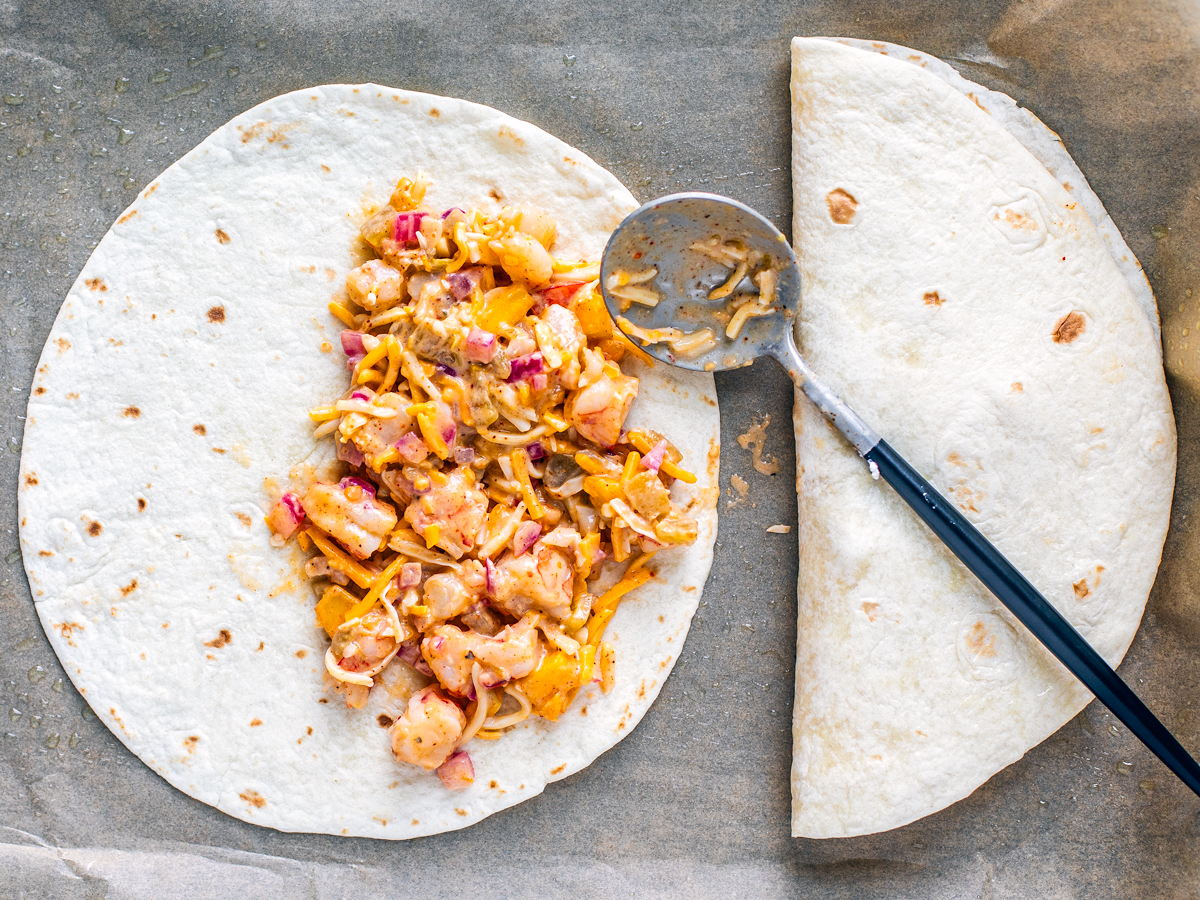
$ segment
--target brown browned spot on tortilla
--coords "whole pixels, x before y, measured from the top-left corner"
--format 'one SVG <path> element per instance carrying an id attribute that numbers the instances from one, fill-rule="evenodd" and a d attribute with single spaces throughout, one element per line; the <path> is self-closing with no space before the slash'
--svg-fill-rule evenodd
<path id="1" fill-rule="evenodd" d="M 256 791 L 252 790 L 248 790 L 239 794 L 240 798 L 250 805 L 256 808 L 263 808 L 266 804 L 266 800 Z"/>
<path id="2" fill-rule="evenodd" d="M 458 815 L 464 817 L 468 815 L 466 810 L 460 808 L 456 808 L 455 811 Z"/>
<path id="3" fill-rule="evenodd" d="M 550 770 L 551 775 L 557 774 L 561 772 L 566 768 L 566 764 L 562 764 Z"/>
<path id="4" fill-rule="evenodd" d="M 665 620 L 664 616 L 661 613 L 658 617 L 658 621 L 662 624 Z"/>
<path id="5" fill-rule="evenodd" d="M 220 448 L 214 447 L 212 451 L 219 454 L 224 454 L 227 452 L 224 448 Z"/>
<path id="6" fill-rule="evenodd" d="M 79 399 L 79 392 L 70 392 L 65 395 L 66 399 L 72 400 L 73 399 Z"/>
<path id="7" fill-rule="evenodd" d="M 97 277 L 85 280 L 86 286 L 92 291 L 106 292 L 108 289 L 107 285 L 100 278 Z"/>
<path id="8" fill-rule="evenodd" d="M 38 386 L 34 391 L 35 396 L 40 396 L 46 392 L 46 389 L 42 386 Z"/>
<path id="9" fill-rule="evenodd" d="M 490 788 L 494 789 L 498 787 L 498 782 L 495 780 L 491 780 L 489 783 L 489 788 Z"/>
<path id="10" fill-rule="evenodd" d="M 134 209 L 124 215 L 118 219 L 118 224 L 122 224 L 129 220 L 138 215 L 138 210 Z"/>
<path id="11" fill-rule="evenodd" d="M 415 818 L 411 820 L 411 825 L 415 826 L 419 824 L 419 819 Z"/>
<path id="12" fill-rule="evenodd" d="M 923 298 L 925 305 L 940 307 L 945 302 L 944 300 L 937 291 L 929 291 L 924 293 Z"/>
<path id="13" fill-rule="evenodd" d="M 265 646 L 264 642 L 260 641 L 260 643 L 256 649 L 255 652 L 259 652 L 263 650 Z"/>
<path id="14" fill-rule="evenodd" d="M 331 172 L 331 171 L 330 167 L 322 163 L 321 168 L 322 170 L 327 173 Z"/>
<path id="15" fill-rule="evenodd" d="M 123 596 L 127 596 L 138 588 L 138 581 L 135 577 L 129 584 L 119 589 L 122 595 Z"/>
<path id="16" fill-rule="evenodd" d="M 193 735 L 186 738 L 183 742 L 184 747 L 189 754 L 194 752 L 196 745 L 201 737 Z"/>
<path id="17" fill-rule="evenodd" d="M 1011 229 L 1018 231 L 1034 232 L 1038 231 L 1038 225 L 1031 217 L 1024 213 L 1021 213 L 1007 207 L 1004 211 L 1004 218 Z"/>
<path id="18" fill-rule="evenodd" d="M 102 533 L 103 528 L 100 522 L 96 521 L 90 521 L 86 529 L 90 536 L 97 537 Z"/>
<path id="19" fill-rule="evenodd" d="M 981 621 L 977 621 L 972 627 L 965 639 L 967 647 L 975 656 L 984 657 L 996 657 L 995 641 L 994 637 L 987 629 L 986 625 Z"/>
<path id="20" fill-rule="evenodd" d="M 226 315 L 225 310 L 223 306 L 214 306 L 207 311 L 207 318 L 210 323 L 221 323 L 225 321 Z"/>
<path id="21" fill-rule="evenodd" d="M 65 622 L 53 627 L 59 631 L 61 635 L 71 646 L 75 646 L 72 639 L 74 629 L 84 630 L 84 625 L 77 622 Z"/>
<path id="22" fill-rule="evenodd" d="M 110 707 L 110 713 L 122 731 L 126 731 L 124 727 L 123 722 L 119 716 L 115 713 L 115 707 Z"/>
<path id="23" fill-rule="evenodd" d="M 122 415 L 123 417 L 138 418 L 141 414 L 141 409 L 135 406 L 129 406 L 124 409 Z"/>
<path id="24" fill-rule="evenodd" d="M 495 188 L 491 188 L 488 193 L 489 197 L 497 201 L 501 201 L 503 199 L 503 195 Z"/>
<path id="25" fill-rule="evenodd" d="M 202 436 L 206 435 L 206 427 L 202 424 L 195 424 L 192 429 L 196 434 Z"/>
<path id="26" fill-rule="evenodd" d="M 500 127 L 498 134 L 501 137 L 506 137 L 512 140 L 518 146 L 523 146 L 525 142 L 513 129 L 506 125 Z"/>
<path id="27" fill-rule="evenodd" d="M 587 716 L 588 712 L 588 708 L 589 707 L 585 706 L 580 709 L 580 715 L 583 716 Z"/>
<path id="28" fill-rule="evenodd" d="M 685 586 L 682 590 L 685 593 L 694 593 L 697 589 L 695 585 Z"/>
<path id="29" fill-rule="evenodd" d="M 316 270 L 316 265 L 309 265 L 307 266 L 301 266 L 299 270 L 308 274 L 314 274 Z"/>
<path id="30" fill-rule="evenodd" d="M 230 243 L 231 239 L 227 232 L 226 233 L 223 229 L 217 228 L 214 233 L 217 240 L 224 245 Z"/>
<path id="31" fill-rule="evenodd" d="M 441 112 L 436 108 L 432 108 L 428 111 L 428 115 L 434 118 L 440 118 Z"/>
<path id="32" fill-rule="evenodd" d="M 71 348 L 69 340 L 62 338 L 57 338 L 54 343 L 58 346 L 60 354 Z"/>
<path id="33" fill-rule="evenodd" d="M 1011 386 L 1011 391 L 1018 393 L 1023 393 L 1023 386 L 1021 382 L 1014 382 Z"/>
<path id="34" fill-rule="evenodd" d="M 827 194 L 826 199 L 828 211 L 831 219 L 836 224 L 845 225 L 850 223 L 856 214 L 858 202 L 850 193 L 841 188 L 836 188 Z"/>
<path id="35" fill-rule="evenodd" d="M 25 477 L 25 484 L 29 486 L 35 486 L 39 483 L 37 477 L 35 473 L 28 473 Z"/>
<path id="36" fill-rule="evenodd" d="M 880 604 L 874 602 L 866 601 L 862 603 L 861 608 L 867 616 L 869 621 L 875 621 L 877 611 Z"/>
<path id="37" fill-rule="evenodd" d="M 138 511 L 143 512 L 146 507 L 146 500 L 143 498 L 138 498 L 137 503 Z"/>
<path id="38" fill-rule="evenodd" d="M 394 722 L 393 718 L 385 713 L 380 713 L 377 717 L 377 724 L 382 728 L 389 728 Z"/>
<path id="39" fill-rule="evenodd" d="M 1053 334 L 1054 343 L 1070 344 L 1086 331 L 1086 321 L 1081 313 L 1073 310 L 1066 315 L 1056 324 Z"/>
<path id="40" fill-rule="evenodd" d="M 1090 592 L 1088 587 L 1086 578 L 1084 578 L 1073 584 L 1073 589 L 1076 599 L 1081 600 L 1086 598 Z"/>
<path id="41" fill-rule="evenodd" d="M 973 101 L 978 108 L 985 112 L 988 112 L 984 106 L 982 105 L 973 92 L 968 92 L 967 97 Z"/>
<path id="42" fill-rule="evenodd" d="M 239 511 L 235 513 L 236 517 L 242 525 L 248 528 L 252 527 L 253 520 L 248 514 Z"/>
<path id="43" fill-rule="evenodd" d="M 215 649 L 219 649 L 232 642 L 231 632 L 227 629 L 221 629 L 216 638 L 208 642 L 204 645 Z"/>
<path id="44" fill-rule="evenodd" d="M 324 271 L 326 276 L 327 280 L 331 282 L 335 280 L 337 273 L 334 269 L 330 267 L 326 267 Z"/>
<path id="45" fill-rule="evenodd" d="M 48 557 L 53 556 L 53 551 L 43 550 L 39 552 L 39 557 Z"/>
<path id="46" fill-rule="evenodd" d="M 296 651 L 294 655 L 298 658 L 302 659 L 306 657 L 308 651 L 302 648 Z"/>
<path id="47" fill-rule="evenodd" d="M 261 719 L 256 717 L 256 718 L 252 719 L 250 723 L 250 727 L 257 727 L 263 724 Z"/>
<path id="48" fill-rule="evenodd" d="M 961 467 L 966 467 L 966 463 L 962 459 L 960 455 L 955 451 L 951 451 L 947 456 L 947 461 L 952 464 Z"/>

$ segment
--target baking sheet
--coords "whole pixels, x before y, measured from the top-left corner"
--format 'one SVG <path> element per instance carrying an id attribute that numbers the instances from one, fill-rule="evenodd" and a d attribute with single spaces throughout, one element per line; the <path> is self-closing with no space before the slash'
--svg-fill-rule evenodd
<path id="1" fill-rule="evenodd" d="M 750 484 L 748 504 L 723 513 L 713 574 L 679 663 L 651 712 L 631 736 L 580 774 L 550 786 L 542 796 L 461 832 L 401 843 L 278 833 L 234 820 L 170 788 L 106 731 L 67 682 L 38 624 L 17 550 L 15 489 L 23 414 L 33 368 L 58 306 L 97 240 L 142 187 L 218 125 L 264 99 L 311 83 L 371 81 L 479 101 L 536 124 L 598 159 L 643 199 L 681 189 L 713 190 L 747 202 L 789 231 L 788 41 L 795 34 L 833 34 L 895 41 L 941 56 L 967 77 L 1011 94 L 1059 132 L 1146 269 L 1160 302 L 1167 367 L 1180 436 L 1179 480 L 1165 558 L 1143 625 L 1121 670 L 1187 747 L 1200 752 L 1200 536 L 1189 529 L 1199 478 L 1200 252 L 1193 237 L 1200 222 L 1200 14 L 1191 0 L 1035 0 L 973 3 L 903 2 L 687 4 L 575 3 L 385 4 L 118 2 L 0 2 L 0 514 L 0 897 L 193 896 L 387 896 L 912 897 L 1193 897 L 1200 893 L 1200 803 L 1097 704 L 969 798 L 932 817 L 886 834 L 820 843 L 787 836 L 796 551 L 793 536 L 765 533 L 770 524 L 795 524 L 790 383 L 772 362 L 717 377 L 723 417 L 722 484 L 738 473 Z M 779 476 L 758 475 L 735 438 L 763 413 L 772 416 L 766 450 L 782 462 Z"/>

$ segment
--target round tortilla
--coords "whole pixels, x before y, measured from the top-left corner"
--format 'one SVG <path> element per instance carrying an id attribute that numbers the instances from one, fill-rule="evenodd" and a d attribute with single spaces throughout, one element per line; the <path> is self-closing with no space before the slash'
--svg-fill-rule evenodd
<path id="1" fill-rule="evenodd" d="M 433 182 L 425 203 L 433 208 L 530 204 L 550 212 L 559 224 L 558 257 L 598 259 L 609 233 L 637 203 L 615 178 L 583 154 L 535 127 L 478 104 L 370 85 L 331 85 L 289 93 L 256 107 L 222 127 L 153 182 L 105 236 L 68 294 L 39 363 L 28 408 L 18 496 L 21 545 L 39 617 L 66 671 L 93 709 L 126 746 L 177 788 L 240 819 L 278 829 L 400 839 L 460 828 L 541 792 L 547 783 L 577 772 L 631 731 L 650 706 L 680 652 L 711 564 L 716 517 L 719 422 L 712 376 L 678 370 L 638 370 L 642 389 L 629 424 L 650 423 L 677 443 L 700 481 L 673 488 L 701 523 L 696 544 L 661 556 L 656 579 L 624 600 L 605 637 L 617 648 L 617 683 L 608 697 L 590 686 L 556 723 L 531 718 L 500 740 L 472 742 L 475 786 L 450 793 L 433 773 L 395 762 L 374 710 L 350 711 L 321 685 L 327 639 L 314 621 L 312 590 L 296 576 L 297 550 L 271 548 L 263 515 L 291 469 L 327 462 L 331 442 L 314 443 L 306 412 L 345 391 L 346 373 L 328 303 L 356 262 L 356 232 L 368 209 L 386 202 L 398 177 L 423 170 Z"/>
<path id="2" fill-rule="evenodd" d="M 928 57 L 890 45 L 846 46 L 829 39 L 796 39 L 792 46 L 794 233 L 804 281 L 798 333 L 801 350 L 816 371 L 998 546 L 1112 665 L 1120 661 L 1135 633 L 1155 576 L 1167 528 L 1175 469 L 1175 429 L 1163 373 L 1153 299 L 1135 260 L 1055 137 L 1011 101 L 969 83 Z M 796 408 L 800 501 L 799 631 L 793 735 L 792 834 L 811 838 L 869 834 L 905 824 L 958 801 L 1062 726 L 1092 697 L 942 545 L 801 396 Z M 834 220 L 830 192 L 852 196 L 858 205 L 847 222 Z"/>

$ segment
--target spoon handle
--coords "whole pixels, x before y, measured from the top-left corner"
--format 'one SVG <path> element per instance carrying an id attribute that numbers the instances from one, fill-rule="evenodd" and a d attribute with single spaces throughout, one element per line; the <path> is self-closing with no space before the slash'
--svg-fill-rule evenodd
<path id="1" fill-rule="evenodd" d="M 942 541 L 1049 650 L 1148 747 L 1193 791 L 1200 796 L 1200 766 L 1098 653 L 1044 597 L 953 505 L 946 500 L 886 442 L 882 440 L 864 456 Z"/>

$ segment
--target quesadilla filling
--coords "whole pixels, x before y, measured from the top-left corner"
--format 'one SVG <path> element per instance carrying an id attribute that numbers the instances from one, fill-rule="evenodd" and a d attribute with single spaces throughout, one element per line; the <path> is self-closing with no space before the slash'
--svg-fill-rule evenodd
<path id="1" fill-rule="evenodd" d="M 294 537 L 314 554 L 303 567 L 308 578 L 321 579 L 316 619 L 331 640 L 324 660 L 329 679 L 350 708 L 365 708 L 372 689 L 381 687 L 396 759 L 436 771 L 450 789 L 470 786 L 474 770 L 464 746 L 474 738 L 495 739 L 531 715 L 557 720 L 586 685 L 613 686 L 615 653 L 602 636 L 622 597 L 655 576 L 649 563 L 657 552 L 696 540 L 697 524 L 669 496 L 673 481 L 695 482 L 670 440 L 650 430 L 623 428 L 640 383 L 618 367 L 626 353 L 645 355 L 616 332 L 597 289 L 598 263 L 557 261 L 551 254 L 557 225 L 538 209 L 505 207 L 494 215 L 454 208 L 441 213 L 421 210 L 426 184 L 402 178 L 387 206 L 362 224 L 361 235 L 377 256 L 348 273 L 345 299 L 329 305 L 346 326 L 340 337 L 353 383 L 338 400 L 310 412 L 318 438 L 331 437 L 349 473 L 336 483 L 317 482 L 280 498 L 267 518 L 279 544 Z M 598 596 L 589 591 L 605 560 L 625 567 L 616 584 Z"/>

